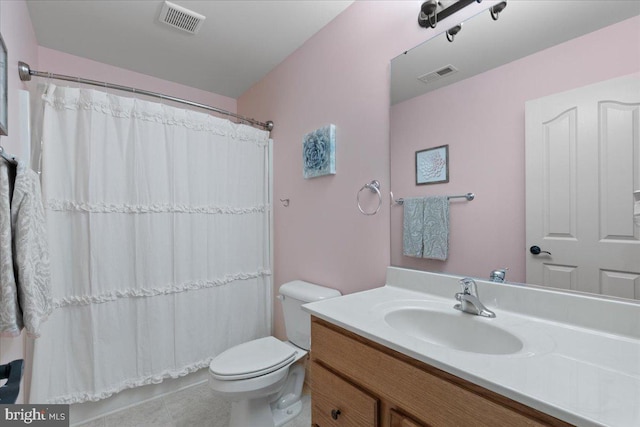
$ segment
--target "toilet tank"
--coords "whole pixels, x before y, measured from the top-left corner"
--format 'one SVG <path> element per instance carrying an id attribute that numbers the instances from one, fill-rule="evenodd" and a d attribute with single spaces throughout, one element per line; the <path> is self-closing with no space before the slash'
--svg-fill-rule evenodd
<path id="1" fill-rule="evenodd" d="M 307 303 L 340 296 L 342 295 L 339 291 L 300 280 L 296 280 L 282 285 L 279 289 L 279 294 L 278 298 L 281 300 L 287 338 L 290 342 L 303 349 L 309 350 L 310 346 L 310 315 L 301 308 L 302 305 Z"/>

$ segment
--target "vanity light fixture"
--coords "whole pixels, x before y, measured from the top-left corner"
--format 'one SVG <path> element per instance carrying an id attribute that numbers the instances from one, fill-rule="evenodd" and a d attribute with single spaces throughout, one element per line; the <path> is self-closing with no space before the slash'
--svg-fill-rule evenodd
<path id="1" fill-rule="evenodd" d="M 437 9 L 440 3 L 436 0 L 428 0 L 423 3 L 421 7 L 421 11 L 419 17 L 419 23 L 426 20 L 430 28 L 435 28 L 437 24 Z"/>
<path id="2" fill-rule="evenodd" d="M 440 1 L 438 0 L 427 0 L 422 5 L 418 18 L 418 22 L 421 27 L 426 28 L 428 27 L 435 28 L 437 23 L 450 16 L 467 6 L 475 2 L 480 4 L 483 0 L 458 0 L 453 2 L 445 0 Z"/>
<path id="3" fill-rule="evenodd" d="M 459 33 L 461 31 L 462 27 L 462 22 L 446 31 L 446 35 L 447 39 L 449 42 L 453 42 L 454 40 L 455 35 Z"/>
<path id="4" fill-rule="evenodd" d="M 428 0 L 422 3 L 418 19 L 418 25 L 424 28 L 436 28 L 437 23 L 475 2 L 480 4 L 483 0 Z M 500 14 L 507 6 L 507 1 L 503 1 L 494 5 L 489 8 L 490 13 L 493 20 L 498 20 Z M 461 24 L 446 30 L 447 39 L 452 43 L 455 35 L 461 30 Z"/>
<path id="5" fill-rule="evenodd" d="M 500 12 L 505 9 L 507 5 L 506 1 L 503 1 L 491 7 L 490 8 L 490 14 L 493 20 L 496 21 L 498 20 Z"/>

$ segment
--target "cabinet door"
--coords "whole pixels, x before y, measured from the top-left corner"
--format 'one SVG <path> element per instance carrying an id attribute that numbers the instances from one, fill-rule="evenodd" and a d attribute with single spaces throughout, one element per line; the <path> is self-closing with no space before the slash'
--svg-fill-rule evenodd
<path id="1" fill-rule="evenodd" d="M 419 423 L 412 419 L 395 411 L 396 410 L 390 409 L 390 427 L 424 427 L 424 425 Z"/>
<path id="2" fill-rule="evenodd" d="M 503 426 L 570 426 L 563 421 L 528 407 L 401 354 L 346 331 L 314 319 L 312 323 L 312 368 L 319 362 L 333 372 L 342 374 L 352 382 L 376 395 L 381 401 L 393 408 L 399 408 L 413 415 L 419 421 L 430 426 L 456 427 L 465 426 L 484 426 L 488 427 Z M 320 389 L 312 386 L 313 400 Z M 330 386 L 327 390 L 334 390 L 330 396 L 336 393 L 336 387 Z M 378 424 L 363 424 L 345 424 L 373 426 Z M 385 415 L 384 424 L 390 419 Z"/>
<path id="3" fill-rule="evenodd" d="M 319 427 L 378 427 L 378 401 L 363 391 L 324 368 L 314 361 L 311 365 L 311 386 L 313 395 L 312 402 L 312 423 Z"/>

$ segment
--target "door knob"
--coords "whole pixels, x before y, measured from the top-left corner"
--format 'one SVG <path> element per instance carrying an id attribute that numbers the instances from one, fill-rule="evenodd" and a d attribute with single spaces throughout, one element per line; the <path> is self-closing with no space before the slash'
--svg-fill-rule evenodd
<path id="1" fill-rule="evenodd" d="M 543 251 L 539 246 L 535 246 L 535 245 L 530 247 L 530 253 L 532 253 L 534 255 L 538 255 L 541 253 L 545 253 L 549 255 L 551 255 L 551 253 L 547 251 Z"/>

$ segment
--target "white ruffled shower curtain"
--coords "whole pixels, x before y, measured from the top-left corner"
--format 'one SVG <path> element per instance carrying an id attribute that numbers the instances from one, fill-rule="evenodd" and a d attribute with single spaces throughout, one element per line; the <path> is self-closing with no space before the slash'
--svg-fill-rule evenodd
<path id="1" fill-rule="evenodd" d="M 35 344 L 31 403 L 73 403 L 103 399 L 126 388 L 160 382 L 165 378 L 181 376 L 207 366 L 213 357 L 230 346 L 270 334 L 269 151 L 269 133 L 202 113 L 86 89 L 49 86 L 44 97 L 42 179 L 50 247 L 54 310 Z"/>

